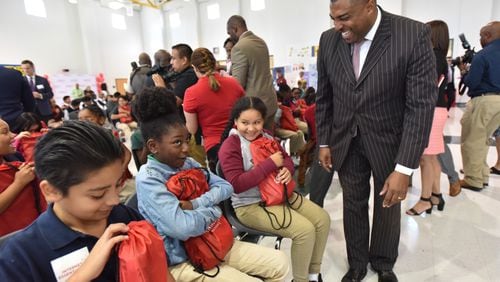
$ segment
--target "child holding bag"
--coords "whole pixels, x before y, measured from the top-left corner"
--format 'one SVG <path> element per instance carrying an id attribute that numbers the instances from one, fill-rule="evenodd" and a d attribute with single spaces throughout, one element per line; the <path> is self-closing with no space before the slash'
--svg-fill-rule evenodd
<path id="1" fill-rule="evenodd" d="M 252 228 L 292 239 L 292 245 L 291 254 L 294 282 L 322 281 L 320 272 L 322 259 L 330 226 L 330 218 L 327 212 L 312 202 L 295 193 L 279 204 L 263 207 L 263 193 L 259 187 L 270 175 L 279 184 L 291 185 L 293 170 L 293 164 L 290 158 L 282 148 L 262 162 L 255 165 L 251 152 L 251 143 L 259 141 L 259 138 L 274 138 L 263 131 L 264 118 L 266 114 L 266 108 L 264 104 L 259 98 L 246 96 L 237 101 L 233 108 L 230 120 L 222 137 L 223 141 L 219 154 L 220 164 L 225 177 L 234 187 L 234 193 L 231 199 L 237 216 L 242 223 Z"/>
<path id="2" fill-rule="evenodd" d="M 184 122 L 180 117 L 176 106 L 169 97 L 174 94 L 163 88 L 147 88 L 137 97 L 135 111 L 141 124 L 141 129 L 145 143 L 151 153 L 148 157 L 147 163 L 141 166 L 136 178 L 139 211 L 148 221 L 152 223 L 163 238 L 165 248 L 167 252 L 170 271 L 176 280 L 185 282 L 196 281 L 239 282 L 262 281 L 282 281 L 287 274 L 288 268 L 287 258 L 282 252 L 250 243 L 235 241 L 221 263 L 216 268 L 207 270 L 203 273 L 196 271 L 185 246 L 185 241 L 193 237 L 197 237 L 209 231 L 213 223 L 217 221 L 223 214 L 217 204 L 230 197 L 233 190 L 230 184 L 222 178 L 210 173 L 208 183 L 208 191 L 193 200 L 181 200 L 168 188 L 171 179 L 188 170 L 202 166 L 188 155 L 190 137 Z"/>

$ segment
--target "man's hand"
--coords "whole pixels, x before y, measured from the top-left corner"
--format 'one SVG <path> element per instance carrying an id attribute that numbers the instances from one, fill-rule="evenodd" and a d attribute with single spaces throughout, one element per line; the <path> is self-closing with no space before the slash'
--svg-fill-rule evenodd
<path id="1" fill-rule="evenodd" d="M 406 197 L 409 181 L 409 176 L 396 171 L 393 171 L 386 180 L 382 190 L 380 193 L 380 197 L 385 195 L 383 203 L 383 207 L 387 208 L 404 200 Z"/>
<path id="2" fill-rule="evenodd" d="M 326 171 L 331 172 L 332 167 L 332 163 L 331 152 L 329 147 L 320 147 L 319 150 L 318 155 L 319 163 Z"/>
<path id="3" fill-rule="evenodd" d="M 157 87 L 161 87 L 166 88 L 166 86 L 165 82 L 162 77 L 158 74 L 154 74 L 153 73 L 152 78 L 154 82 L 154 85 Z"/>
<path id="4" fill-rule="evenodd" d="M 43 99 L 43 95 L 36 91 L 33 91 L 32 93 L 34 98 L 37 99 Z"/>

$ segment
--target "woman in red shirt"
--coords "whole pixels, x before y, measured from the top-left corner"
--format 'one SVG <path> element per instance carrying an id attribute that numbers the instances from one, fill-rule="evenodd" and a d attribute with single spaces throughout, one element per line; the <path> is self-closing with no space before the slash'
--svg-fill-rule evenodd
<path id="1" fill-rule="evenodd" d="M 216 61 L 212 53 L 207 48 L 199 48 L 193 51 L 191 62 L 198 78 L 198 82 L 186 90 L 183 105 L 187 129 L 191 134 L 195 134 L 199 127 L 201 127 L 205 151 L 206 151 L 210 169 L 215 173 L 215 165 L 217 161 L 217 154 L 221 136 L 229 118 L 231 109 L 237 100 L 245 94 L 243 89 L 240 85 L 237 80 L 231 77 L 223 77 L 218 74 L 216 70 Z"/>

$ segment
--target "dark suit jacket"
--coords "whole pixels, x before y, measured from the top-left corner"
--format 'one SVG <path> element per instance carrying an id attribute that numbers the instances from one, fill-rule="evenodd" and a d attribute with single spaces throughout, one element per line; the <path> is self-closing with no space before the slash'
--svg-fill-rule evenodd
<path id="1" fill-rule="evenodd" d="M 53 93 L 51 88 L 48 82 L 44 77 L 37 75 L 35 75 L 35 79 L 34 84 L 35 91 L 39 92 L 43 97 L 42 99 L 35 99 L 36 103 L 36 107 L 38 112 L 41 116 L 48 116 L 52 114 L 52 111 L 50 103 L 50 99 L 53 98 Z M 29 85 L 29 83 L 28 78 L 25 76 L 26 82 L 27 80 Z"/>
<path id="2" fill-rule="evenodd" d="M 0 65 L 0 117 L 8 123 L 11 128 L 14 126 L 14 123 L 18 116 L 20 116 L 22 112 L 33 112 L 35 107 L 35 102 L 29 86 L 28 84 L 19 71 L 2 67 Z"/>
<path id="3" fill-rule="evenodd" d="M 423 151 L 427 144 L 437 96 L 435 59 L 430 40 L 430 29 L 421 23 L 382 11 L 382 18 L 359 77 L 356 82 L 351 61 L 350 47 L 333 28 L 321 35 L 318 58 L 317 125 L 318 145 L 330 145 L 334 170 L 339 170 L 346 156 L 352 139 L 355 134 L 360 134 L 368 158 L 375 172 L 381 165 L 385 171 L 394 164 L 398 163 L 407 167 L 416 168 Z"/>
<path id="4" fill-rule="evenodd" d="M 241 35 L 238 41 L 231 50 L 231 75 L 238 80 L 244 89 L 247 96 L 254 96 L 258 97 L 263 101 L 267 108 L 267 117 L 273 116 L 278 109 L 276 92 L 273 86 L 273 80 L 270 69 L 268 48 L 264 40 L 254 34 L 250 30 Z"/>

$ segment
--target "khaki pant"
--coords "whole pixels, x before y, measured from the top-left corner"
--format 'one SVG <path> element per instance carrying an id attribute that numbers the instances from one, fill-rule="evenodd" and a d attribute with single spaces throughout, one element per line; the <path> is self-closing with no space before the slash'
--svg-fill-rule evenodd
<path id="1" fill-rule="evenodd" d="M 196 160 L 202 167 L 206 167 L 207 166 L 206 159 L 206 154 L 203 146 L 201 145 L 197 145 L 195 139 L 194 135 L 192 135 L 189 144 L 189 156 Z"/>
<path id="2" fill-rule="evenodd" d="M 498 127 L 500 123 L 500 94 L 494 95 L 475 97 L 469 101 L 461 121 L 462 126 L 461 137 L 461 149 L 465 181 L 470 185 L 477 187 L 483 187 L 483 183 L 488 183 L 490 170 L 486 161 L 488 150 L 488 139 Z"/>
<path id="3" fill-rule="evenodd" d="M 276 230 L 272 227 L 270 220 L 266 212 L 258 203 L 246 206 L 236 208 L 235 211 L 237 216 L 242 223 L 252 228 L 275 234 L 283 237 L 292 239 L 291 255 L 293 278 L 295 282 L 309 282 L 308 273 L 320 273 L 322 260 L 330 227 L 330 218 L 327 212 L 322 208 L 305 198 L 300 199 L 297 193 L 294 193 L 290 200 L 292 204 L 291 215 L 291 224 L 287 228 Z M 281 221 L 284 217 L 282 204 L 277 206 L 266 207 L 266 209 L 276 215 L 277 219 Z M 285 211 L 288 219 L 288 211 Z M 273 221 L 276 227 L 276 222 Z"/>
<path id="4" fill-rule="evenodd" d="M 250 282 L 265 281 L 274 282 L 283 281 L 289 271 L 288 258 L 283 252 L 269 248 L 250 243 L 235 241 L 233 246 L 230 251 L 226 256 L 223 263 L 219 265 L 220 271 L 216 277 L 212 278 L 194 271 L 194 267 L 189 262 L 185 262 L 168 268 L 175 279 L 182 282 L 214 281 L 221 282 Z M 215 274 L 217 270 L 209 270 L 207 274 Z"/>
<path id="5" fill-rule="evenodd" d="M 305 145 L 305 141 L 303 132 L 301 130 L 293 131 L 285 129 L 280 128 L 276 128 L 275 131 L 275 135 L 281 139 L 285 139 L 289 138 L 290 140 L 290 154 L 297 154 L 301 148 Z"/>

